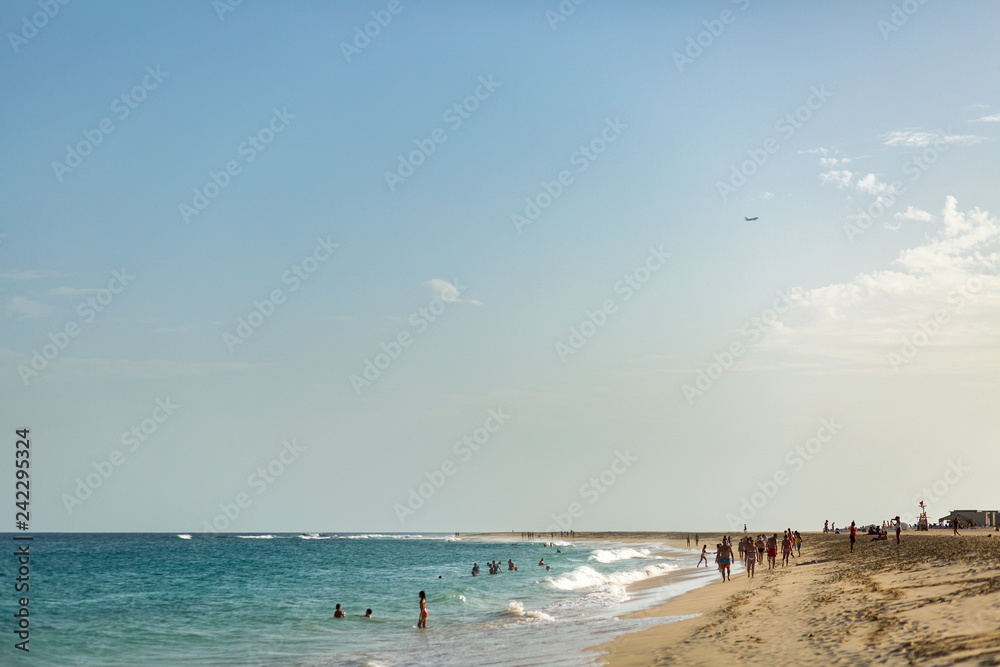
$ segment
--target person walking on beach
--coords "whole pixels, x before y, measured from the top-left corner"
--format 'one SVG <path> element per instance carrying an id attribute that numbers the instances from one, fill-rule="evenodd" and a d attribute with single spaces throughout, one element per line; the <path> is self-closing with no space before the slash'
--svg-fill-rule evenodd
<path id="1" fill-rule="evenodd" d="M 783 566 L 789 566 L 789 557 L 791 553 L 792 548 L 791 544 L 791 539 L 789 533 L 785 533 L 782 542 L 782 562 Z"/>
<path id="2" fill-rule="evenodd" d="M 729 581 L 731 572 L 731 565 L 733 558 L 733 551 L 731 546 L 724 540 L 721 544 L 717 545 L 717 560 L 723 581 Z"/>
<path id="3" fill-rule="evenodd" d="M 856 522 L 852 521 L 850 527 L 850 552 L 853 553 L 854 548 L 856 540 L 856 528 L 855 523 Z"/>
<path id="4" fill-rule="evenodd" d="M 957 517 L 954 517 L 952 521 L 953 532 L 953 536 L 960 536 L 959 529 L 959 521 Z"/>
<path id="5" fill-rule="evenodd" d="M 900 543 L 901 525 L 901 521 L 900 516 L 897 515 L 894 520 L 896 524 L 895 534 L 896 540 L 896 544 L 899 545 Z"/>
<path id="6" fill-rule="evenodd" d="M 768 569 L 773 569 L 776 565 L 777 546 L 776 533 L 767 539 L 766 545 L 767 551 L 767 555 Z"/>
<path id="7" fill-rule="evenodd" d="M 704 545 L 702 550 L 700 559 L 695 568 L 699 567 L 703 561 L 708 568 L 707 553 L 707 545 L 708 544 Z"/>
<path id="8" fill-rule="evenodd" d="M 795 543 L 796 547 L 797 557 L 801 557 L 801 548 L 802 538 L 798 530 L 794 532 L 795 538 Z"/>
<path id="9" fill-rule="evenodd" d="M 420 610 L 417 627 L 420 628 L 427 628 L 427 623 L 428 611 L 425 591 L 419 591 L 419 600 Z"/>
<path id="10" fill-rule="evenodd" d="M 689 534 L 687 537 L 687 548 L 690 548 L 691 544 L 691 538 Z"/>
<path id="11" fill-rule="evenodd" d="M 752 546 L 752 542 L 748 542 L 748 555 L 745 566 L 747 572 L 748 578 L 753 578 L 755 574 L 756 554 Z M 752 538 L 748 538 L 749 541 Z"/>

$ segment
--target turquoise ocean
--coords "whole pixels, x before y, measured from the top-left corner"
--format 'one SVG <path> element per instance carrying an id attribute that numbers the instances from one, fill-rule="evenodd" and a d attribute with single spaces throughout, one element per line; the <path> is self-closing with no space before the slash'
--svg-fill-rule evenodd
<path id="1" fill-rule="evenodd" d="M 698 553 L 656 545 L 590 543 L 535 539 L 489 540 L 440 535 L 282 534 L 260 535 L 90 534 L 36 534 L 30 546 L 30 655 L 15 649 L 15 616 L 21 594 L 14 591 L 17 563 L 13 555 L 0 559 L 4 594 L 0 600 L 6 622 L 0 665 L 77 666 L 195 665 L 308 666 L 586 665 L 595 663 L 598 655 L 586 648 L 670 619 L 623 619 L 624 615 L 705 584 L 719 575 L 713 570 L 694 571 Z M 427 592 L 429 628 L 416 629 L 419 590 Z M 661 585 L 631 592 L 627 585 L 671 574 Z M 487 561 L 502 561 L 504 572 L 489 576 Z M 334 619 L 335 603 L 342 604 L 348 618 Z M 483 574 L 471 577 L 472 562 L 478 562 Z M 362 618 L 366 608 L 373 609 L 373 619 Z M 11 555 L 16 542 L 5 534 Z M 519 571 L 506 571 L 511 558 Z M 551 569 L 537 566 L 542 557 Z"/>

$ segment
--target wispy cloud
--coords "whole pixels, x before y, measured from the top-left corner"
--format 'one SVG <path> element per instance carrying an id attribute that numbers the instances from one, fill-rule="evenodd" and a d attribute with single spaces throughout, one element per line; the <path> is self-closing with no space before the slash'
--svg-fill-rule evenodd
<path id="1" fill-rule="evenodd" d="M 474 305 L 482 305 L 479 301 L 471 299 L 464 299 L 460 298 L 460 288 L 454 284 L 445 280 L 435 278 L 424 283 L 430 288 L 433 297 L 441 300 L 447 303 L 468 303 Z"/>
<path id="2" fill-rule="evenodd" d="M 993 115 L 984 116 L 969 122 L 1000 122 L 1000 114 L 991 114 Z"/>
<path id="3" fill-rule="evenodd" d="M 843 170 L 839 171 L 835 170 L 824 172 L 819 175 L 820 182 L 824 184 L 831 183 L 836 185 L 838 189 L 849 187 L 853 176 L 852 172 L 848 170 Z"/>
<path id="4" fill-rule="evenodd" d="M 898 219 L 914 220 L 918 221 L 929 222 L 933 221 L 934 217 L 931 213 L 915 208 L 911 205 L 903 212 L 898 212 L 893 216 Z"/>
<path id="5" fill-rule="evenodd" d="M 100 292 L 101 288 L 84 288 L 62 287 L 57 287 L 50 290 L 50 294 L 55 295 L 79 295 L 92 294 Z"/>
<path id="6" fill-rule="evenodd" d="M 873 195 L 879 195 L 888 192 L 892 189 L 892 185 L 878 180 L 878 178 L 874 173 L 870 173 L 856 182 L 856 190 Z"/>
<path id="7" fill-rule="evenodd" d="M 986 138 L 973 135 L 959 135 L 942 132 L 931 132 L 912 128 L 892 131 L 882 135 L 883 145 L 893 147 L 899 146 L 904 147 L 925 147 L 935 143 L 943 143 L 951 145 L 969 145 L 983 142 Z"/>
<path id="8" fill-rule="evenodd" d="M 19 319 L 26 319 L 44 316 L 51 311 L 50 307 L 40 302 L 21 296 L 14 296 L 11 300 L 5 307 L 8 314 Z"/>

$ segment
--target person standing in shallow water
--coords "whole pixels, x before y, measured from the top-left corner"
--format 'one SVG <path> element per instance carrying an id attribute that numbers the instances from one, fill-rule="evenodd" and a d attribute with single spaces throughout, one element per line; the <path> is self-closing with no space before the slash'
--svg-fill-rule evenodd
<path id="1" fill-rule="evenodd" d="M 420 628 L 427 628 L 427 621 L 428 611 L 425 591 L 419 591 L 419 600 L 420 610 L 417 627 Z"/>

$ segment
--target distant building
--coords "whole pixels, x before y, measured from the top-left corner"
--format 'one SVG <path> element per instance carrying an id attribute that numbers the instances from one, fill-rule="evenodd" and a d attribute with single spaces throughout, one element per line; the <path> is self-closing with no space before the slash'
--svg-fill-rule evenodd
<path id="1" fill-rule="evenodd" d="M 953 510 L 946 516 L 939 519 L 939 523 L 950 524 L 957 518 L 961 526 L 978 526 L 993 527 L 1000 526 L 1000 511 L 996 510 Z"/>

